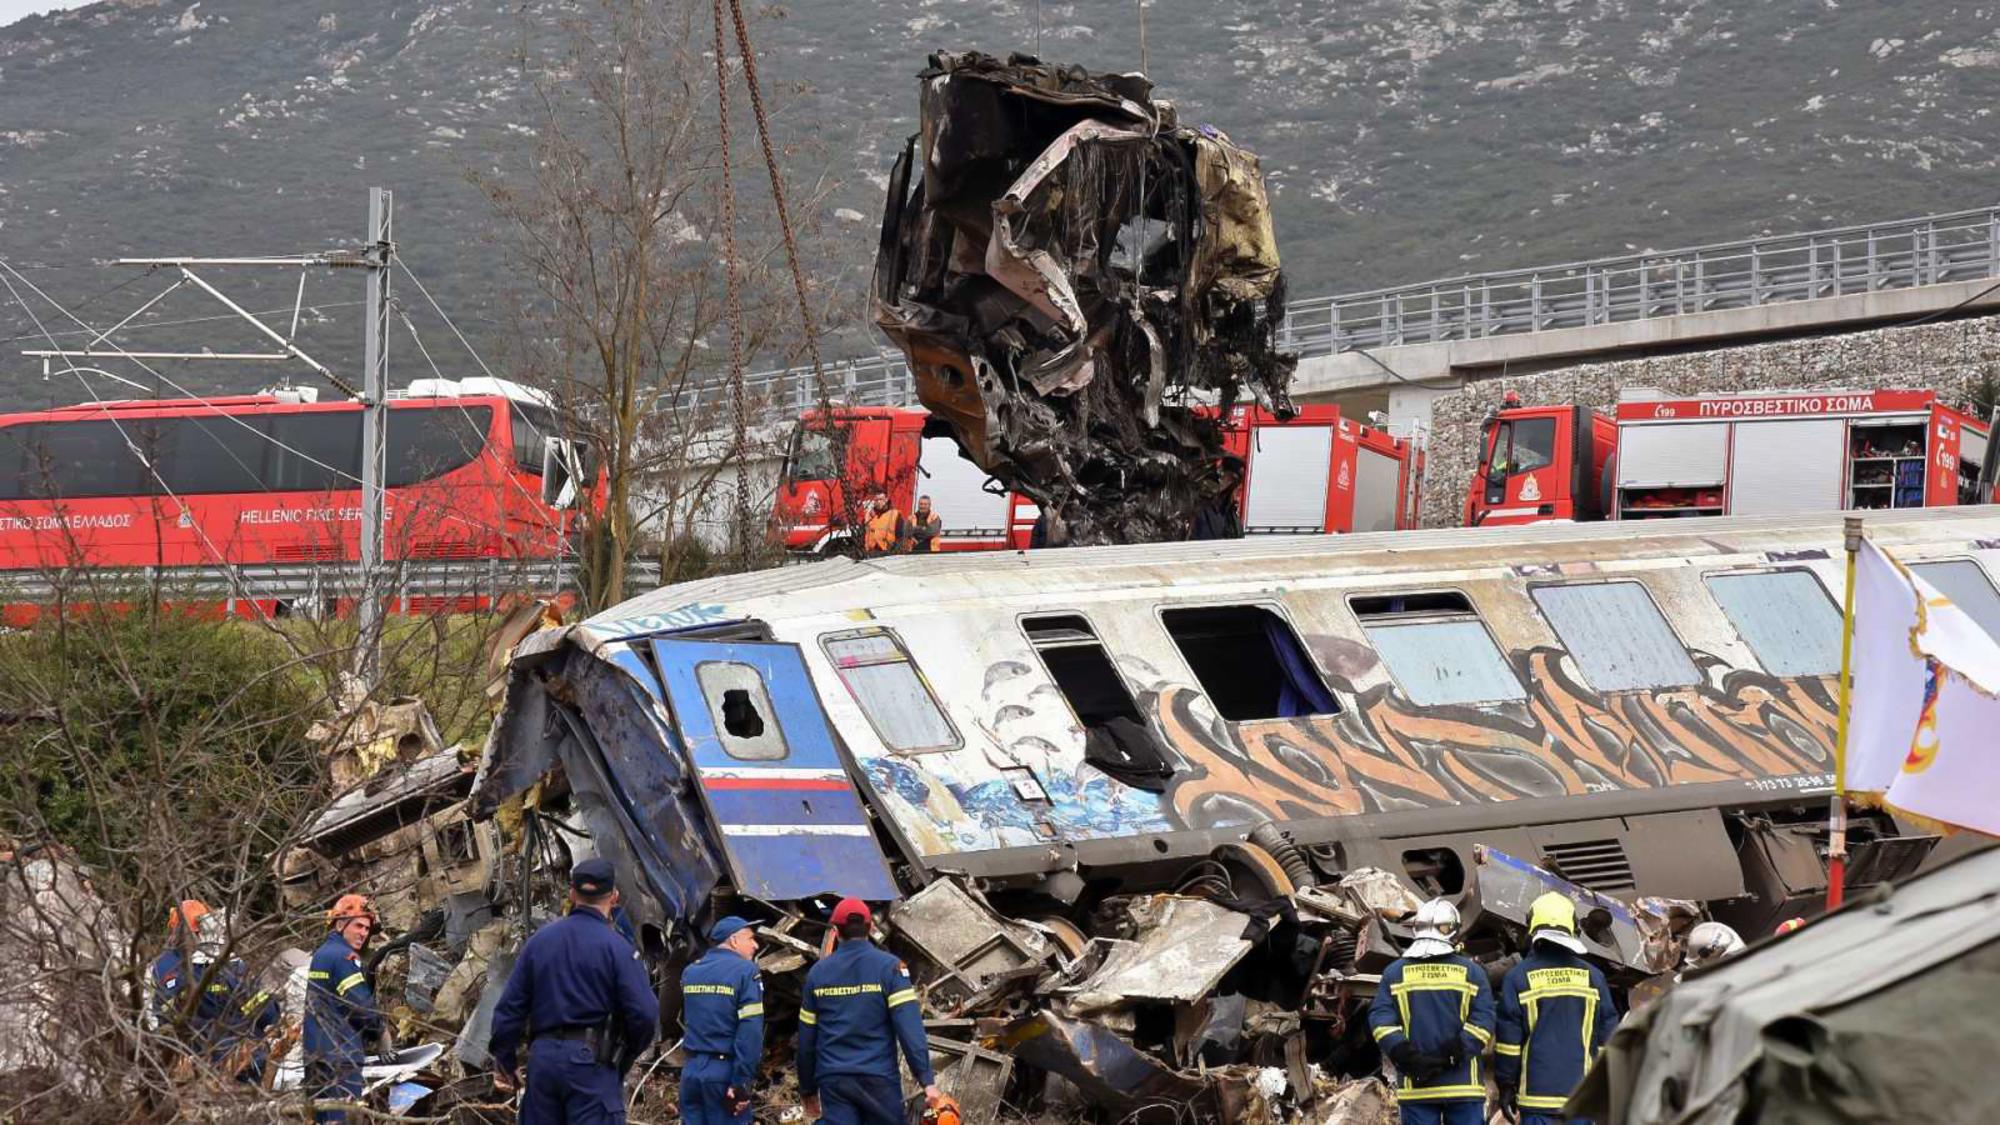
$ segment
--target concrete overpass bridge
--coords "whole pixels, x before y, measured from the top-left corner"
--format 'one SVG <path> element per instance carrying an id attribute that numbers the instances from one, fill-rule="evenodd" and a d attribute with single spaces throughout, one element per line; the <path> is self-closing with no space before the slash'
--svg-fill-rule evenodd
<path id="1" fill-rule="evenodd" d="M 1302 357 L 1292 390 L 1301 401 L 1339 401 L 1351 408 L 1387 409 L 1395 422 L 1426 418 L 1430 398 L 1475 379 L 1590 360 L 1852 330 L 1915 317 L 2000 310 L 2000 206 L 1920 218 L 1498 272 L 1291 303 L 1279 342 Z M 861 405 L 903 405 L 915 402 L 910 373 L 899 357 L 881 355 L 831 364 L 828 372 L 835 398 Z M 751 375 L 751 392 L 773 422 L 794 415 L 817 401 L 810 369 L 793 368 Z M 697 393 L 722 400 L 717 388 Z"/>
<path id="2" fill-rule="evenodd" d="M 1591 361 L 1709 349 L 1741 343 L 1847 332 L 1925 317 L 2000 311 L 2000 206 L 1904 220 L 1476 275 L 1291 303 L 1279 342 L 1302 357 L 1292 388 L 1300 402 L 1338 402 L 1351 413 L 1385 409 L 1393 425 L 1431 421 L 1431 400 L 1475 380 L 1539 371 Z M 818 400 L 810 368 L 753 373 L 749 389 L 760 410 L 750 464 L 722 470 L 747 472 L 759 497 L 775 488 L 787 423 Z M 877 355 L 828 365 L 831 396 L 857 405 L 908 405 L 916 402 L 910 372 L 899 356 Z M 718 386 L 694 392 L 686 406 L 718 419 L 726 417 L 727 391 Z M 724 525 L 717 516 L 701 520 L 705 534 Z"/>

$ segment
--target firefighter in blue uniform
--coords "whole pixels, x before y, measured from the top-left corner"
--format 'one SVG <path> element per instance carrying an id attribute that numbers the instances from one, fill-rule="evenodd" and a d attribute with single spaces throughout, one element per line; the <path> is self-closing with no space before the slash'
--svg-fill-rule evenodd
<path id="1" fill-rule="evenodd" d="M 713 948 L 685 970 L 682 979 L 685 1065 L 679 1086 L 682 1116 L 687 1125 L 747 1125 L 752 1120 L 750 1095 L 763 1047 L 763 998 L 755 956 L 758 945 L 750 922 L 732 915 L 717 922 L 708 933 Z"/>
<path id="2" fill-rule="evenodd" d="M 362 1067 L 368 1041 L 380 1035 L 384 1026 L 358 955 L 376 928 L 376 918 L 364 895 L 343 894 L 328 913 L 332 930 L 310 961 L 302 1043 L 308 1067 L 307 1086 L 320 1102 L 357 1102 L 363 1093 Z M 348 1114 L 342 1110 L 317 1110 L 315 1122 L 345 1122 Z"/>
<path id="3" fill-rule="evenodd" d="M 896 1050 L 898 1043 L 911 1071 L 923 1085 L 927 1103 L 935 1108 L 944 1098 L 936 1085 L 916 992 L 903 963 L 871 942 L 872 915 L 866 904 L 850 897 L 837 903 L 831 919 L 840 939 L 839 947 L 809 970 L 801 1002 L 799 1037 L 796 1046 L 800 1089 L 808 1116 L 832 1125 L 904 1125 L 905 1117 Z"/>
<path id="4" fill-rule="evenodd" d="M 660 1008 L 636 949 L 613 928 L 610 917 L 618 902 L 613 868 L 607 860 L 595 858 L 576 863 L 571 874 L 571 912 L 541 927 L 523 947 L 494 1010 L 489 1049 L 498 1069 L 495 1083 L 509 1090 L 518 1084 L 518 1052 L 524 1037 L 529 1042 L 526 1087 L 519 1120 L 524 1125 L 622 1123 L 625 1119 L 622 1076 L 652 1042 L 657 1030 Z"/>
<path id="5" fill-rule="evenodd" d="M 1483 1125 L 1486 1093 L 1478 1061 L 1493 1038 L 1495 1007 L 1488 975 L 1477 963 L 1456 952 L 1455 938 L 1461 924 L 1456 908 L 1442 898 L 1423 903 L 1415 916 L 1415 938 L 1404 955 L 1383 972 L 1371 1005 L 1369 1021 L 1376 1043 L 1401 1076 L 1397 1091 L 1401 1125 Z"/>
<path id="6" fill-rule="evenodd" d="M 1495 1076 L 1503 1108 L 1520 1110 L 1523 1125 L 1556 1125 L 1565 1120 L 1560 1112 L 1617 1025 L 1619 1018 L 1604 974 L 1580 955 L 1586 950 L 1578 935 L 1575 904 L 1561 893 L 1549 892 L 1536 899 L 1530 909 L 1530 953 L 1507 973 L 1500 988 L 1495 1049 Z"/>
<path id="7" fill-rule="evenodd" d="M 243 961 L 233 958 L 218 965 L 205 949 L 202 933 L 212 916 L 207 904 L 190 898 L 169 911 L 169 945 L 152 964 L 152 1026 L 170 1027 L 182 1017 L 188 989 L 201 989 L 184 1028 L 189 1042 L 210 1061 L 224 1066 L 234 1078 L 259 1079 L 266 1060 L 263 1050 L 244 1046 L 260 1039 L 279 1019 L 278 1005 L 268 992 L 256 987 Z"/>

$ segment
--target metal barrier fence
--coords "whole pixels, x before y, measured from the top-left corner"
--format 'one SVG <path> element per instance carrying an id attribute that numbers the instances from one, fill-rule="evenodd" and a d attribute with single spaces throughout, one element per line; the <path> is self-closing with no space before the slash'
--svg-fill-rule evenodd
<path id="1" fill-rule="evenodd" d="M 106 568 L 52 573 L 29 571 L 0 574 L 0 604 L 45 603 L 60 597 L 71 602 L 123 598 L 154 590 L 173 600 L 215 602 L 235 611 L 239 602 L 280 602 L 304 616 L 319 616 L 328 603 L 349 599 L 369 588 L 359 564 L 329 562 L 225 567 Z M 577 566 L 568 560 L 514 560 L 393 561 L 382 566 L 374 585 L 379 595 L 404 612 L 423 609 L 440 601 L 493 598 L 520 593 L 545 593 L 577 590 Z M 626 574 L 634 592 L 658 586 L 660 576 L 658 560 L 630 559 Z"/>
<path id="2" fill-rule="evenodd" d="M 1279 337 L 1279 346 L 1307 358 L 1354 350 L 1571 328 L 2000 276 L 2000 206 L 1880 224 L 1842 228 L 1494 273 L 1290 303 Z M 831 397 L 851 405 L 906 405 L 916 401 L 910 370 L 900 357 L 880 355 L 826 365 Z M 792 417 L 816 404 L 818 393 L 809 367 L 758 372 L 747 379 L 762 422 Z M 727 392 L 719 385 L 691 392 L 683 406 L 719 411 Z"/>

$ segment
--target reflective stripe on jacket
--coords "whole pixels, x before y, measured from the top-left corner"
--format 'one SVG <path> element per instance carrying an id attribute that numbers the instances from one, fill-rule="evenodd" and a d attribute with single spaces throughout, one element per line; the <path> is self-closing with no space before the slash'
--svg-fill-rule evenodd
<path id="1" fill-rule="evenodd" d="M 1403 1074 L 1397 1091 L 1400 1102 L 1466 1100 L 1483 1102 L 1486 1095 L 1479 1058 L 1493 1039 L 1495 1016 L 1493 994 L 1486 971 L 1470 959 L 1456 953 L 1434 958 L 1405 958 L 1395 961 L 1382 976 L 1370 1009 L 1370 1028 L 1385 1058 L 1405 1039 L 1424 1055 L 1442 1055 L 1456 1042 L 1462 1056 L 1458 1066 L 1425 1082 L 1417 1083 Z"/>
<path id="2" fill-rule="evenodd" d="M 1619 1018 L 1604 974 L 1581 957 L 1546 942 L 1537 942 L 1527 957 L 1510 969 L 1502 982 L 1498 1006 L 1495 1079 L 1502 1085 L 1518 1085 L 1518 1105 L 1527 1111 L 1560 1111 L 1582 1079 L 1589 1065 L 1615 1029 Z"/>

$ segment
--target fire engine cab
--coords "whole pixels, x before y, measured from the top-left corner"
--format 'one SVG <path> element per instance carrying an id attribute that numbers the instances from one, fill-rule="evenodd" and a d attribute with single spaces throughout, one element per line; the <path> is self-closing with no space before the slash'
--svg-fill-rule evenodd
<path id="1" fill-rule="evenodd" d="M 878 489 L 901 512 L 911 512 L 919 496 L 929 496 L 942 524 L 937 550 L 1026 549 L 1040 510 L 1031 499 L 1005 490 L 961 454 L 956 443 L 919 408 L 835 407 L 830 434 L 815 410 L 803 415 L 792 438 L 776 500 L 776 519 L 790 551 L 807 554 L 843 550 L 854 537 L 863 501 Z M 1309 405 L 1287 420 L 1258 407 L 1233 407 L 1225 424 L 1225 449 L 1246 464 L 1239 512 L 1246 534 L 1298 534 L 1414 528 L 1423 467 L 1420 444 L 1340 416 L 1337 405 Z"/>
<path id="2" fill-rule="evenodd" d="M 1498 526 L 1554 520 L 1635 519 L 1925 507 L 1981 502 L 1977 486 L 1988 440 L 1988 424 L 1940 402 L 1937 393 L 1926 389 L 1757 393 L 1681 399 L 1636 396 L 1619 402 L 1611 419 L 1577 406 L 1521 406 L 1511 397 L 1483 428 L 1481 460 L 1468 494 L 1467 526 Z"/>

